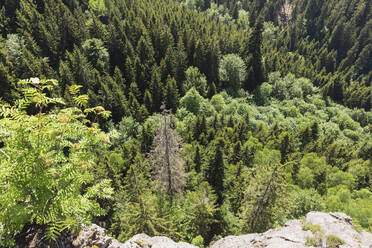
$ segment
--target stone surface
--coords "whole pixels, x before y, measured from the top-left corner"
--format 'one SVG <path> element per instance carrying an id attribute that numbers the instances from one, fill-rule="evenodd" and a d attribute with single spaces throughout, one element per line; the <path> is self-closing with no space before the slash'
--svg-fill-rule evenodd
<path id="1" fill-rule="evenodd" d="M 267 232 L 258 234 L 257 233 L 238 236 L 229 236 L 216 241 L 210 248 L 305 248 L 315 248 L 314 246 L 305 246 L 306 240 L 315 236 L 310 230 L 306 231 L 302 229 L 304 223 L 309 223 L 320 226 L 324 233 L 323 239 L 319 241 L 323 244 L 317 247 L 328 248 L 325 238 L 329 235 L 334 235 L 345 241 L 344 245 L 339 246 L 339 248 L 372 248 L 372 234 L 364 231 L 358 232 L 354 229 L 352 219 L 348 216 L 342 213 L 331 213 L 311 212 L 306 215 L 305 221 L 295 220 L 288 221 L 283 227 L 268 230 Z M 123 244 L 108 236 L 106 230 L 94 224 L 88 227 L 85 226 L 73 242 L 74 247 L 89 248 L 97 247 L 100 248 L 195 248 L 197 247 L 183 242 L 177 243 L 166 237 L 159 236 L 151 237 L 145 234 L 137 234 Z"/>
<path id="2" fill-rule="evenodd" d="M 182 242 L 177 243 L 170 239 L 166 237 L 157 236 L 151 237 L 145 234 L 138 234 L 134 236 L 129 240 L 124 243 L 121 243 L 111 237 L 107 236 L 107 231 L 103 228 L 94 224 L 88 227 L 84 226 L 79 234 L 75 239 L 73 243 L 74 247 L 87 248 L 150 248 L 196 248 L 198 247 Z"/>
<path id="3" fill-rule="evenodd" d="M 251 234 L 239 236 L 229 236 L 219 240 L 210 247 L 213 248 L 259 248 L 263 247 L 268 248 L 308 248 L 314 246 L 307 246 L 305 245 L 308 238 L 314 237 L 313 232 L 302 230 L 303 223 L 299 220 L 292 220 L 286 223 L 284 227 L 273 229 L 261 234 Z M 359 233 L 353 227 L 351 218 L 343 213 L 331 213 L 311 212 L 306 215 L 305 223 L 310 223 L 314 225 L 319 225 L 324 232 L 324 236 L 321 241 L 322 245 L 317 247 L 328 247 L 326 243 L 326 237 L 329 235 L 334 235 L 345 241 L 345 245 L 340 245 L 339 248 L 372 248 L 372 234 L 364 231 Z"/>

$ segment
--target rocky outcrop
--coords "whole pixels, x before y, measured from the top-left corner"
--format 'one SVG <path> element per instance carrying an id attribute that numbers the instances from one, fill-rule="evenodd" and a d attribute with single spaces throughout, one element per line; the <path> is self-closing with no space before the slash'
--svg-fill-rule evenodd
<path id="1" fill-rule="evenodd" d="M 309 212 L 304 220 L 293 220 L 289 221 L 282 227 L 270 230 L 264 233 L 257 234 L 257 233 L 238 236 L 229 236 L 216 241 L 210 248 L 313 248 L 317 247 L 328 248 L 372 248 L 372 234 L 364 231 L 359 232 L 355 230 L 351 218 L 343 213 L 331 213 Z M 134 236 L 123 244 L 114 239 L 107 236 L 106 230 L 94 224 L 89 227 L 84 227 L 73 243 L 74 247 L 89 248 L 172 248 L 195 248 L 197 247 L 183 242 L 177 243 L 168 238 L 159 236 L 151 237 L 145 234 L 139 234 Z"/>
<path id="2" fill-rule="evenodd" d="M 273 229 L 261 234 L 251 234 L 239 236 L 229 236 L 219 240 L 210 247 L 213 248 L 259 248 L 263 247 L 270 248 L 307 248 L 311 247 L 336 248 L 372 248 L 372 234 L 364 231 L 359 232 L 355 230 L 350 217 L 342 213 L 331 213 L 309 212 L 304 221 L 296 220 L 292 220 L 287 222 L 284 227 Z M 333 237 L 332 241 L 330 237 Z"/>
<path id="3" fill-rule="evenodd" d="M 197 248 L 197 247 L 184 242 L 177 243 L 167 237 L 163 237 L 159 236 L 151 237 L 145 234 L 138 234 L 134 236 L 129 240 L 124 243 L 117 242 L 117 240 L 107 236 L 107 231 L 104 229 L 94 224 L 88 227 L 84 226 L 79 234 L 73 243 L 74 247 L 89 248 Z"/>

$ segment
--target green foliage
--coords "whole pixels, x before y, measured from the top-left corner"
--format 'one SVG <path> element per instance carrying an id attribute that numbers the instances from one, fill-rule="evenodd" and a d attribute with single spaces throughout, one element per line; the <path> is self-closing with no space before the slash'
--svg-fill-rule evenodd
<path id="1" fill-rule="evenodd" d="M 60 232 L 93 218 L 123 240 L 138 232 L 167 235 L 180 240 L 208 244 L 215 237 L 255 230 L 263 231 L 284 222 L 288 218 L 298 218 L 313 210 L 342 211 L 353 217 L 354 222 L 371 231 L 371 158 L 372 148 L 370 48 L 370 3 L 362 0 L 328 1 L 293 1 L 221 0 L 217 2 L 206 0 L 175 1 L 147 0 L 16 1 L 0 0 L 0 102 L 1 106 L 0 143 L 1 170 L 0 183 L 6 197 L 15 197 L 18 201 L 4 201 L 10 206 L 0 214 L 1 242 L 12 237 L 25 224 L 42 224 L 49 237 L 56 237 Z M 157 128 L 164 121 L 158 113 L 163 102 L 173 113 L 169 126 L 179 134 L 183 149 L 178 154 L 184 163 L 181 170 L 171 170 L 173 175 L 186 170 L 189 179 L 181 183 L 184 194 L 175 194 L 172 201 L 158 184 L 148 153 L 159 149 L 159 142 L 153 142 Z M 34 77 L 59 79 L 59 87 L 52 87 L 54 81 L 33 79 L 33 85 L 25 81 L 17 86 L 16 79 Z M 60 190 L 69 202 L 58 204 L 46 199 Z M 59 174 L 42 173 L 44 158 L 53 158 L 51 165 Z M 58 214 L 54 221 L 43 222 L 40 207 L 44 200 L 45 212 Z M 85 184 L 63 182 L 59 176 L 82 180 Z M 8 177 L 18 182 L 14 188 L 6 189 Z M 35 172 L 40 183 L 25 183 Z M 114 189 L 115 198 L 100 199 L 113 193 L 109 189 L 110 179 Z M 23 181 L 14 175 L 28 173 Z M 78 171 L 81 160 L 87 170 Z M 81 143 L 86 144 L 84 150 L 74 146 Z M 268 195 L 264 190 L 267 185 L 272 186 Z M 85 199 L 82 204 L 75 203 L 77 198 Z M 5 225 L 2 220 L 12 221 L 12 225 Z M 33 171 L 21 169 L 21 163 Z M 105 135 L 94 122 L 99 122 Z M 0 210 L 6 209 L 0 200 Z M 74 188 L 63 188 L 64 183 Z M 98 202 L 104 211 L 98 211 Z"/>
<path id="2" fill-rule="evenodd" d="M 247 60 L 248 73 L 247 80 L 245 87 L 247 89 L 253 89 L 258 86 L 263 82 L 265 77 L 262 62 L 262 42 L 263 24 L 263 20 L 262 16 L 256 19 L 252 34 L 251 35 L 249 40 L 244 48 L 244 52 L 247 57 L 249 53 Z"/>
<path id="3" fill-rule="evenodd" d="M 169 223 L 165 217 L 161 215 L 158 209 L 157 200 L 156 196 L 151 191 L 149 187 L 149 182 L 147 178 L 148 169 L 147 165 L 142 162 L 140 156 L 137 155 L 134 162 L 128 171 L 128 173 L 125 179 L 127 183 L 126 186 L 126 190 L 123 195 L 117 203 L 116 210 L 119 228 L 121 230 L 118 239 L 124 241 L 136 234 L 145 232 L 146 234 L 154 236 L 162 234 L 169 231 Z"/>
<path id="4" fill-rule="evenodd" d="M 353 218 L 354 222 L 369 230 L 371 229 L 370 225 L 370 219 L 372 215 L 372 212 L 369 206 L 372 202 L 372 195 L 368 190 L 364 189 L 355 192 L 351 194 L 350 190 L 343 186 L 339 186 L 334 188 L 329 189 L 329 194 L 326 200 L 326 206 L 328 211 L 340 211 L 344 212 Z"/>
<path id="5" fill-rule="evenodd" d="M 298 172 L 297 177 L 298 183 L 301 188 L 309 188 L 313 187 L 314 183 L 314 176 L 313 172 L 310 168 L 306 167 L 301 167 Z"/>
<path id="6" fill-rule="evenodd" d="M 258 89 L 256 93 L 256 103 L 259 105 L 268 105 L 270 101 L 270 97 L 272 92 L 272 87 L 271 85 L 267 83 L 263 83 Z"/>
<path id="7" fill-rule="evenodd" d="M 292 207 L 289 211 L 289 218 L 293 218 L 297 219 L 301 217 L 306 215 L 308 212 L 313 211 L 320 211 L 320 212 L 325 210 L 325 205 L 321 196 L 312 188 L 308 189 L 302 190 L 296 189 L 290 193 L 290 199 L 292 203 L 291 205 Z"/>
<path id="8" fill-rule="evenodd" d="M 316 188 L 320 194 L 324 194 L 326 190 L 327 186 L 327 179 L 328 167 L 326 163 L 325 156 L 320 158 L 314 153 L 310 153 L 305 155 L 302 159 L 300 163 L 300 167 L 299 176 L 298 180 L 304 180 L 298 184 L 301 184 L 305 187 L 312 186 Z M 309 173 L 309 178 L 306 178 L 306 173 Z"/>
<path id="9" fill-rule="evenodd" d="M 204 240 L 202 236 L 200 235 L 196 237 L 192 240 L 191 244 L 196 246 L 199 247 L 204 247 L 203 244 L 204 244 Z"/>
<path id="10" fill-rule="evenodd" d="M 243 80 L 245 79 L 246 71 L 246 67 L 243 60 L 237 55 L 235 54 L 230 54 L 223 56 L 223 57 L 220 64 L 219 71 L 219 77 L 220 81 L 224 82 L 225 87 L 231 91 L 232 93 L 236 92 L 241 88 Z"/>
<path id="11" fill-rule="evenodd" d="M 97 65 L 102 67 L 103 69 L 108 68 L 109 58 L 109 54 L 102 41 L 94 38 L 95 39 L 89 39 L 85 41 L 82 45 L 82 48 L 88 59 L 93 65 Z"/>
<path id="12" fill-rule="evenodd" d="M 171 108 L 172 107 L 176 110 L 179 100 L 179 93 L 175 79 L 169 76 L 168 77 L 166 83 L 166 87 L 165 89 L 164 96 L 167 107 Z"/>
<path id="13" fill-rule="evenodd" d="M 9 59 L 12 63 L 13 65 L 17 67 L 21 66 L 21 65 L 23 58 L 23 50 L 25 46 L 25 42 L 24 39 L 17 34 L 8 34 L 7 37 L 6 43 L 7 53 L 9 57 Z"/>
<path id="14" fill-rule="evenodd" d="M 341 171 L 339 169 L 335 168 L 333 168 L 331 173 L 328 176 L 328 186 L 331 187 L 335 187 L 339 185 L 344 185 L 350 189 L 353 189 L 355 186 L 355 180 L 353 176 L 350 173 Z"/>
<path id="15" fill-rule="evenodd" d="M 185 234 L 187 239 L 193 242 L 198 242 L 197 245 L 203 244 L 204 238 L 208 236 L 208 232 L 215 221 L 214 217 L 217 210 L 216 203 L 217 199 L 212 189 L 207 182 L 203 182 L 198 186 L 197 186 L 195 191 L 190 191 L 186 192 L 184 201 L 181 207 L 183 209 L 178 221 L 180 222 L 178 226 L 179 231 Z"/>
<path id="16" fill-rule="evenodd" d="M 190 112 L 196 115 L 200 113 L 199 112 L 201 107 L 201 105 L 204 100 L 203 98 L 193 86 L 189 91 L 187 91 L 185 96 L 180 99 L 180 107 L 183 107 Z"/>
<path id="17" fill-rule="evenodd" d="M 315 225 L 311 223 L 305 223 L 302 227 L 302 229 L 306 231 L 309 230 L 312 232 L 313 236 L 311 237 L 307 237 L 305 245 L 308 246 L 320 246 L 322 245 L 322 241 L 324 237 L 324 232 L 321 227 L 320 225 Z"/>
<path id="18" fill-rule="evenodd" d="M 208 182 L 216 193 L 218 198 L 217 199 L 217 204 L 221 204 L 223 200 L 223 198 L 222 194 L 224 190 L 224 186 L 223 183 L 225 176 L 225 164 L 223 150 L 225 143 L 224 145 L 224 140 L 220 138 L 220 139 L 215 140 L 215 142 L 211 151 L 210 158 L 206 172 L 206 177 Z"/>
<path id="19" fill-rule="evenodd" d="M 103 0 L 89 0 L 89 1 L 88 5 L 90 10 L 91 10 L 98 15 L 104 15 L 107 10 L 106 6 L 105 5 L 105 1 Z"/>
<path id="20" fill-rule="evenodd" d="M 345 241 L 338 237 L 334 235 L 328 235 L 326 238 L 326 240 L 327 248 L 336 248 L 340 246 L 341 245 L 345 244 Z"/>
<path id="21" fill-rule="evenodd" d="M 76 227 L 78 223 L 85 223 L 95 216 L 105 214 L 95 199 L 109 198 L 112 194 L 108 180 L 102 185 L 98 182 L 91 188 L 93 181 L 93 175 L 91 171 L 97 159 L 94 150 L 98 146 L 104 147 L 105 135 L 101 133 L 96 125 L 89 128 L 82 123 L 85 117 L 82 111 L 76 108 L 67 108 L 52 114 L 44 114 L 44 109 L 50 104 L 62 103 L 60 99 L 48 97 L 45 91 L 52 89 L 56 81 L 33 78 L 29 81 L 20 81 L 23 88 L 24 98 L 18 102 L 16 106 L 3 108 L 1 114 L 0 129 L 6 134 L 2 151 L 0 178 L 2 193 L 0 197 L 0 222 L 4 225 L 0 241 L 4 246 L 12 244 L 12 235 L 21 230 L 26 223 L 32 223 L 40 225 L 48 225 L 47 238 L 54 239 L 66 228 Z M 26 107 L 36 107 L 37 115 L 27 115 L 25 111 Z M 96 195 L 97 190 L 106 193 Z"/>
<path id="22" fill-rule="evenodd" d="M 285 210 L 287 203 L 285 178 L 283 174 L 283 169 L 280 163 L 280 152 L 275 150 L 265 150 L 256 153 L 254 161 L 256 165 L 255 169 L 252 174 L 249 184 L 245 192 L 245 198 L 243 202 L 241 216 L 243 221 L 242 226 L 242 231 L 247 232 L 262 232 L 275 222 L 275 215 L 278 215 Z"/>
<path id="23" fill-rule="evenodd" d="M 204 75 L 200 73 L 199 69 L 195 67 L 189 67 L 185 72 L 185 76 L 186 80 L 184 84 L 184 91 L 186 92 L 192 88 L 193 86 L 198 91 L 201 96 L 205 96 L 206 94 L 207 81 L 205 76 Z"/>
<path id="24" fill-rule="evenodd" d="M 225 105 L 225 101 L 223 97 L 219 94 L 214 95 L 211 99 L 210 102 L 214 107 L 216 110 L 216 111 L 220 112 L 223 108 L 224 110 Z"/>

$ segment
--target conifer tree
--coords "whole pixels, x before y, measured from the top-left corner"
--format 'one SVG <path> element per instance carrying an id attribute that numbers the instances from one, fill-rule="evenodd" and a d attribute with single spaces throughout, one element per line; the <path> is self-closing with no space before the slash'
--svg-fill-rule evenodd
<path id="1" fill-rule="evenodd" d="M 184 94 L 182 82 L 184 81 L 185 77 L 185 72 L 187 68 L 187 54 L 186 54 L 184 45 L 182 39 L 183 39 L 181 35 L 177 44 L 176 51 L 177 51 L 175 55 L 177 63 L 176 62 L 175 77 L 177 84 L 177 86 L 181 95 Z"/>
<path id="2" fill-rule="evenodd" d="M 243 221 L 242 226 L 243 232 L 261 232 L 267 230 L 273 224 L 276 215 L 280 215 L 286 207 L 287 205 L 285 194 L 286 185 L 283 171 L 283 167 L 280 163 L 280 152 L 275 150 L 264 150 L 256 153 L 255 160 L 256 166 L 254 170 L 248 186 L 245 192 L 245 197 L 242 206 L 241 213 L 241 217 Z"/>
<path id="3" fill-rule="evenodd" d="M 163 91 L 162 89 L 163 85 L 161 82 L 161 76 L 159 68 L 154 66 L 152 72 L 151 80 L 150 84 L 150 88 L 152 95 L 152 111 L 154 112 L 158 112 L 160 109 L 162 98 Z"/>
<path id="4" fill-rule="evenodd" d="M 136 82 L 136 72 L 133 60 L 129 57 L 128 56 L 125 62 L 125 66 L 124 75 L 127 83 L 129 84 L 133 82 Z"/>
<path id="5" fill-rule="evenodd" d="M 156 197 L 150 190 L 148 176 L 149 170 L 139 154 L 137 154 L 132 165 L 131 166 L 125 179 L 126 183 L 124 200 L 120 201 L 117 207 L 120 221 L 120 229 L 126 231 L 122 231 L 119 236 L 119 240 L 124 241 L 136 234 L 141 233 L 145 233 L 153 236 L 156 235 L 160 235 L 166 231 L 168 231 L 169 222 L 161 215 L 156 207 Z"/>
<path id="6" fill-rule="evenodd" d="M 112 77 L 113 79 L 116 83 L 123 93 L 125 93 L 126 89 L 126 83 L 121 71 L 120 70 L 117 66 L 115 66 L 113 75 Z"/>
<path id="7" fill-rule="evenodd" d="M 149 113 L 152 112 L 153 106 L 152 96 L 149 90 L 147 89 L 146 89 L 144 94 L 144 98 L 143 100 L 144 104 L 146 107 Z"/>
<path id="8" fill-rule="evenodd" d="M 164 94 L 164 99 L 166 103 L 166 106 L 174 111 L 176 110 L 178 105 L 179 99 L 179 95 L 177 86 L 176 82 L 174 78 L 170 76 L 169 75 L 166 82 L 166 86 Z"/>
<path id="9" fill-rule="evenodd" d="M 264 80 L 264 74 L 262 62 L 262 40 L 263 22 L 262 17 L 259 17 L 256 22 L 252 33 L 247 45 L 248 45 L 248 50 L 251 56 L 248 64 L 248 71 L 251 67 L 251 75 L 247 75 L 249 79 L 254 80 L 253 82 L 247 81 L 245 85 L 245 89 L 253 89 L 261 84 Z"/>
<path id="10" fill-rule="evenodd" d="M 182 193 L 186 182 L 186 176 L 184 166 L 184 159 L 180 156 L 181 146 L 181 140 L 177 133 L 172 128 L 172 120 L 168 110 L 166 110 L 163 104 L 162 121 L 157 129 L 154 141 L 155 149 L 151 151 L 151 159 L 154 177 L 156 181 L 160 183 L 160 187 L 161 191 L 167 194 L 172 199 L 178 194 Z"/>
<path id="11" fill-rule="evenodd" d="M 201 166 L 202 160 L 201 162 L 201 158 L 200 149 L 198 145 L 196 148 L 194 160 L 195 166 L 195 170 L 198 174 L 200 172 Z"/>
<path id="12" fill-rule="evenodd" d="M 225 171 L 225 164 L 223 151 L 225 144 L 223 139 L 222 138 L 218 138 L 215 142 L 214 146 L 208 166 L 206 172 L 205 171 L 207 180 L 212 187 L 216 193 L 217 197 L 217 202 L 220 206 L 221 205 L 223 200 L 224 182 L 225 174 L 224 169 Z"/>
<path id="13" fill-rule="evenodd" d="M 142 153 L 146 153 L 150 152 L 151 149 L 153 144 L 154 136 L 154 131 L 151 125 L 152 124 L 146 123 L 145 122 L 142 129 L 141 140 L 141 149 Z"/>

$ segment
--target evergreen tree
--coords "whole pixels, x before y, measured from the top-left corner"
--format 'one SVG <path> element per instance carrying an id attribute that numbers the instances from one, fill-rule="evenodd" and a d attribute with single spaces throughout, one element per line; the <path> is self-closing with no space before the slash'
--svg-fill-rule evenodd
<path id="1" fill-rule="evenodd" d="M 164 94 L 164 99 L 166 103 L 166 106 L 174 111 L 177 109 L 179 99 L 179 95 L 177 86 L 176 82 L 174 78 L 170 76 L 169 75 L 166 82 L 166 86 Z"/>
<path id="2" fill-rule="evenodd" d="M 202 162 L 201 159 L 200 149 L 198 145 L 196 148 L 194 160 L 195 166 L 195 170 L 198 174 L 200 171 Z"/>
<path id="3" fill-rule="evenodd" d="M 117 205 L 118 217 L 120 221 L 120 229 L 125 231 L 121 232 L 118 238 L 123 241 L 138 233 L 149 233 L 149 235 L 160 235 L 169 230 L 169 222 L 164 217 L 160 215 L 156 207 L 156 197 L 150 190 L 148 178 L 148 170 L 139 155 L 136 155 L 135 160 L 129 169 L 128 174 L 125 179 L 126 182 L 124 199 Z"/>
<path id="4" fill-rule="evenodd" d="M 144 95 L 144 101 L 143 99 L 144 104 L 149 112 L 151 112 L 153 108 L 153 103 L 151 94 L 148 89 L 146 89 Z"/>
<path id="5" fill-rule="evenodd" d="M 256 168 L 254 169 L 254 173 L 245 192 L 245 195 L 241 210 L 242 226 L 242 230 L 245 232 L 261 232 L 267 230 L 275 222 L 275 217 L 280 215 L 285 209 L 287 204 L 285 195 L 286 185 L 283 171 L 283 167 L 280 163 L 280 152 L 275 150 L 264 150 L 257 153 L 255 157 Z"/>
<path id="6" fill-rule="evenodd" d="M 208 95 L 207 93 L 208 98 L 212 98 L 213 96 L 217 94 L 217 92 L 216 87 L 214 82 L 212 82 L 208 88 Z"/>
<path id="7" fill-rule="evenodd" d="M 249 72 L 248 79 L 252 80 L 254 81 L 246 81 L 245 86 L 246 89 L 253 89 L 261 84 L 264 80 L 264 72 L 262 62 L 262 39 L 263 25 L 263 21 L 261 17 L 256 20 L 256 22 L 253 31 L 247 45 L 249 53 L 251 56 L 249 62 L 247 63 Z"/>
<path id="8" fill-rule="evenodd" d="M 208 166 L 206 170 L 206 175 L 207 180 L 212 187 L 216 193 L 217 197 L 217 202 L 220 206 L 221 205 L 223 201 L 224 182 L 225 174 L 225 164 L 223 151 L 225 144 L 223 139 L 222 138 L 218 138 L 218 139 L 214 141 L 214 145 L 210 159 L 208 163 Z"/>
<path id="9" fill-rule="evenodd" d="M 158 67 L 153 67 L 151 79 L 150 88 L 152 95 L 152 111 L 154 112 L 158 112 L 160 109 L 161 103 L 163 98 L 162 97 L 163 92 L 162 88 L 163 86 L 161 82 L 161 77 L 160 72 Z"/>

